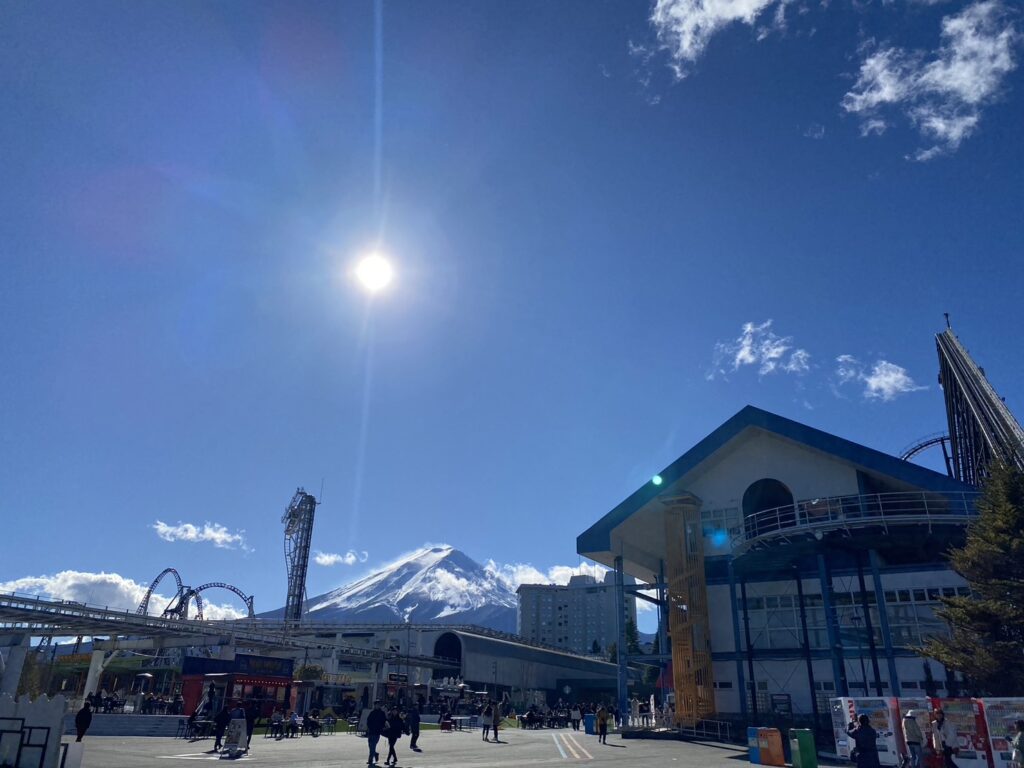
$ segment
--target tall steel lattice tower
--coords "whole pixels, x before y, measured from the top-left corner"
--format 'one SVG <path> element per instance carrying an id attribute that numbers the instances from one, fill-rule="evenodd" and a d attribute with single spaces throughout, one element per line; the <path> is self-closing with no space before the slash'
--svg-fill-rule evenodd
<path id="1" fill-rule="evenodd" d="M 983 370 L 977 365 L 948 326 L 947 316 L 947 329 L 936 336 L 940 368 L 939 381 L 944 393 L 949 428 L 953 476 L 962 481 L 977 486 L 985 479 L 992 461 L 1003 461 L 1024 471 L 1024 431 L 988 381 Z"/>
<path id="2" fill-rule="evenodd" d="M 285 526 L 285 539 L 284 548 L 288 580 L 288 587 L 284 618 L 286 622 L 298 623 L 301 619 L 305 597 L 305 587 L 314 518 L 317 502 L 315 497 L 299 487 L 282 517 L 282 522 Z"/>

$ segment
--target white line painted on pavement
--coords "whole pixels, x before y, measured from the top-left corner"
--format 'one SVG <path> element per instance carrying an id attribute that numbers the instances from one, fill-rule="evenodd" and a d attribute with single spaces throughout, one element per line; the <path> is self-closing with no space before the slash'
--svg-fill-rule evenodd
<path id="1" fill-rule="evenodd" d="M 557 734 L 551 734 L 555 744 L 563 759 L 567 759 L 567 756 L 560 743 L 558 739 Z"/>
<path id="2" fill-rule="evenodd" d="M 593 756 L 577 741 L 575 736 L 571 734 L 567 734 L 567 738 L 589 759 L 593 759 Z"/>
<path id="3" fill-rule="evenodd" d="M 563 743 L 575 759 L 580 759 L 580 754 L 576 750 L 573 743 L 569 739 L 566 734 L 561 734 Z"/>

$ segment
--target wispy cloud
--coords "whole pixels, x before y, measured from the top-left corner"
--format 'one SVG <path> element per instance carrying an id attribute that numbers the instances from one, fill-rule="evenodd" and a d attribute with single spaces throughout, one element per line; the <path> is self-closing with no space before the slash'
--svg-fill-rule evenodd
<path id="1" fill-rule="evenodd" d="M 594 577 L 598 582 L 602 582 L 609 569 L 595 563 L 582 563 L 578 566 L 554 565 L 543 571 L 528 563 L 499 564 L 489 559 L 485 565 L 485 570 L 495 578 L 503 582 L 514 592 L 521 584 L 548 584 L 567 585 L 573 575 L 589 575 Z M 636 600 L 638 612 L 654 610 L 652 605 L 642 600 Z"/>
<path id="2" fill-rule="evenodd" d="M 97 573 L 66 570 L 51 575 L 31 576 L 0 583 L 0 592 L 18 592 L 43 596 L 54 599 L 75 601 L 98 607 L 108 607 L 112 609 L 134 611 L 141 603 L 149 586 L 115 573 Z M 203 613 L 205 619 L 232 619 L 245 617 L 247 612 L 228 604 L 217 604 L 204 600 Z M 171 601 L 171 597 L 154 594 L 149 603 L 149 613 L 158 616 Z"/>
<path id="3" fill-rule="evenodd" d="M 819 123 L 811 122 L 807 127 L 803 133 L 803 136 L 815 140 L 820 140 L 824 138 L 826 131 L 825 126 Z"/>
<path id="4" fill-rule="evenodd" d="M 902 113 L 930 145 L 916 150 L 912 157 L 921 162 L 955 150 L 977 129 L 983 108 L 999 95 L 1006 77 L 1016 66 L 1014 51 L 1020 39 L 1009 13 L 1001 0 L 983 0 L 941 19 L 941 45 L 933 52 L 912 51 L 901 47 L 869 44 L 855 84 L 841 101 L 844 109 L 863 118 L 862 135 L 884 131 L 885 122 L 878 117 L 885 109 L 894 109 Z"/>
<path id="5" fill-rule="evenodd" d="M 888 402 L 903 394 L 928 389 L 916 383 L 904 367 L 882 359 L 876 361 L 869 369 L 852 355 L 845 354 L 836 357 L 836 367 L 834 375 L 837 394 L 838 388 L 853 382 L 863 384 L 862 396 L 866 399 L 875 399 Z"/>
<path id="6" fill-rule="evenodd" d="M 368 552 L 364 551 L 357 552 L 353 550 L 349 550 L 345 554 L 324 552 L 317 550 L 314 555 L 314 560 L 316 564 L 328 567 L 343 564 L 350 566 L 360 563 L 365 563 L 368 559 Z"/>
<path id="7" fill-rule="evenodd" d="M 656 33 L 659 43 L 669 56 L 669 64 L 678 79 L 685 78 L 692 70 L 693 66 L 703 54 L 713 36 L 720 31 L 732 25 L 740 23 L 753 26 L 761 14 L 770 6 L 775 4 L 777 0 L 657 0 L 651 12 L 650 21 Z"/>
<path id="8" fill-rule="evenodd" d="M 205 522 L 201 527 L 191 523 L 179 523 L 175 525 L 170 525 L 158 519 L 152 526 L 160 538 L 169 542 L 182 541 L 196 543 L 212 543 L 216 548 L 235 549 L 241 549 L 248 552 L 254 551 L 246 543 L 243 529 L 232 533 L 226 526 L 217 523 Z"/>
<path id="9" fill-rule="evenodd" d="M 737 371 L 746 366 L 756 366 L 759 375 L 763 376 L 777 371 L 798 374 L 808 372 L 810 365 L 810 353 L 801 348 L 794 348 L 793 338 L 789 336 L 779 336 L 772 329 L 773 320 L 769 319 L 762 323 L 748 322 L 743 325 L 739 336 L 733 340 L 715 343 L 711 369 L 705 377 L 709 380 Z"/>

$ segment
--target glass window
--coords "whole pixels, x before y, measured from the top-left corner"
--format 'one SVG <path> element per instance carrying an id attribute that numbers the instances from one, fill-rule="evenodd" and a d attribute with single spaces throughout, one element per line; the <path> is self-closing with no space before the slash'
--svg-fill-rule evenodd
<path id="1" fill-rule="evenodd" d="M 956 588 L 952 587 L 944 587 L 942 590 L 943 597 L 952 597 L 956 596 Z"/>
<path id="2" fill-rule="evenodd" d="M 898 598 L 899 602 L 905 602 L 903 603 L 911 602 L 911 593 L 909 589 L 897 590 Z"/>
<path id="3" fill-rule="evenodd" d="M 795 604 L 792 596 L 787 595 L 783 595 L 778 598 L 780 608 L 781 607 L 791 607 Z"/>
<path id="4" fill-rule="evenodd" d="M 764 598 L 765 603 L 765 607 L 770 609 L 774 609 L 778 607 L 778 598 L 774 596 L 768 596 Z"/>
<path id="5" fill-rule="evenodd" d="M 924 589 L 913 589 L 913 597 L 916 602 L 926 602 L 927 598 L 926 593 Z"/>
<path id="6" fill-rule="evenodd" d="M 892 603 L 897 602 L 897 595 L 896 591 L 892 590 L 888 590 L 883 593 L 886 603 Z"/>
<path id="7" fill-rule="evenodd" d="M 939 588 L 929 588 L 927 591 L 929 601 L 938 601 L 940 596 L 940 592 Z"/>

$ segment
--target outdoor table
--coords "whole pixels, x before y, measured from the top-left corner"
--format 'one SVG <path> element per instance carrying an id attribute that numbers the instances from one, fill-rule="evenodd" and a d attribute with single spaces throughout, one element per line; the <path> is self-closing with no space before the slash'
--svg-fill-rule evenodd
<path id="1" fill-rule="evenodd" d="M 467 730 L 466 726 L 468 725 L 472 718 L 468 716 L 455 716 L 451 718 L 453 723 L 453 727 L 457 730 Z"/>

